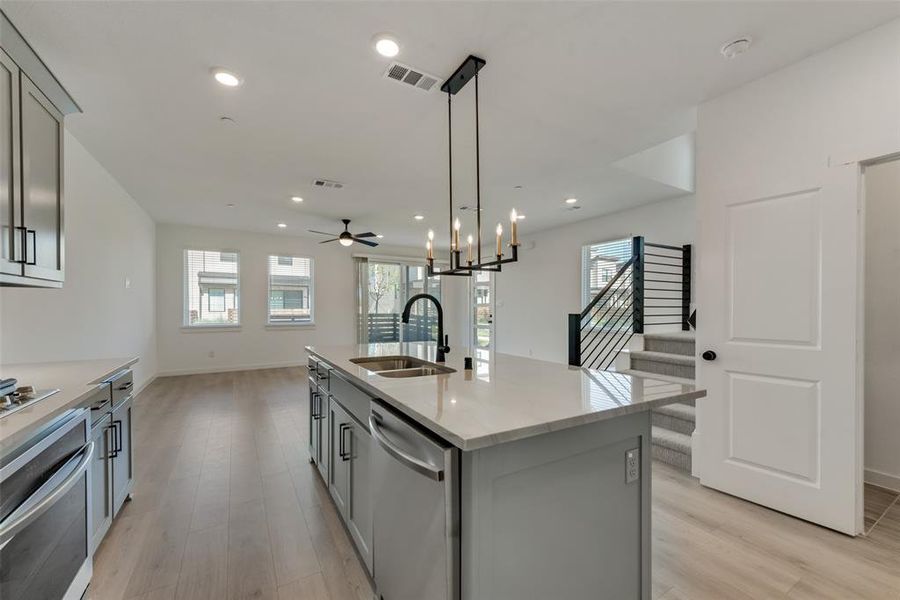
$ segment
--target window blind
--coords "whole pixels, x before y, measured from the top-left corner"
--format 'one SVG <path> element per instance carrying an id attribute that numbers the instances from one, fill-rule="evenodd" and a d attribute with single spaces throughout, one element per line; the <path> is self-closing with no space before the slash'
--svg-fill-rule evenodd
<path id="1" fill-rule="evenodd" d="M 239 308 L 239 256 L 237 252 L 223 251 L 184 250 L 184 306 L 183 325 L 188 327 L 235 326 L 240 325 Z"/>
<path id="2" fill-rule="evenodd" d="M 311 258 L 276 255 L 269 255 L 268 260 L 268 309 L 267 322 L 274 325 L 283 324 L 313 324 L 313 262 Z"/>

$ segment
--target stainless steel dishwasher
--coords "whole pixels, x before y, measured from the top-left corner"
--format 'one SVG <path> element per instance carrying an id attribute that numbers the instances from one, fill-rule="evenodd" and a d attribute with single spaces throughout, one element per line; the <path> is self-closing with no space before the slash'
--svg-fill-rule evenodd
<path id="1" fill-rule="evenodd" d="M 381 403 L 373 401 L 370 406 L 369 424 L 372 437 L 377 442 L 373 455 L 374 503 L 374 564 L 373 573 L 379 600 L 458 600 L 460 596 L 459 499 L 459 450 L 420 428 Z"/>

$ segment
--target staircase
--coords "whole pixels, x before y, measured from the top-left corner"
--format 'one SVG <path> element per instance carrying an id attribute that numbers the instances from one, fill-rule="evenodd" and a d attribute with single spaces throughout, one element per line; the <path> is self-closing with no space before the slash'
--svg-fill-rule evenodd
<path id="1" fill-rule="evenodd" d="M 695 356 L 695 344 L 693 332 L 643 334 L 643 351 L 629 351 L 630 367 L 625 373 L 686 383 L 694 384 Z M 690 472 L 691 470 L 691 436 L 695 427 L 695 411 L 694 400 L 660 407 L 652 412 L 652 458 Z"/>
<path id="2" fill-rule="evenodd" d="M 568 320 L 568 346 L 569 364 L 599 370 L 615 369 L 616 363 L 621 369 L 624 356 L 628 359 L 625 372 L 662 380 L 693 384 L 695 376 L 695 344 L 692 329 L 695 324 L 695 314 L 691 314 L 691 245 L 677 246 L 648 242 L 642 237 L 633 237 L 629 257 L 598 255 L 598 259 L 618 268 L 581 312 L 570 314 Z M 662 407 L 652 413 L 652 450 L 654 458 L 685 470 L 691 471 L 691 439 L 695 424 L 695 407 L 693 401 Z M 643 348 L 637 351 L 628 349 L 634 336 L 642 336 Z M 678 325 L 682 331 L 671 332 Z"/>

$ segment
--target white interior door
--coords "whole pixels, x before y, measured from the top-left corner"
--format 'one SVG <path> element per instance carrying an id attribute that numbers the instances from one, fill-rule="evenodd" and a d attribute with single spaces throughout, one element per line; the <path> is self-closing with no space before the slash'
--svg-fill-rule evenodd
<path id="1" fill-rule="evenodd" d="M 857 339 L 858 325 L 859 172 L 857 164 L 824 169 L 820 181 L 771 187 L 751 179 L 733 183 L 730 190 L 701 191 L 698 197 L 698 354 L 710 349 L 718 355 L 713 361 L 698 360 L 698 385 L 708 389 L 708 398 L 699 401 L 695 439 L 695 472 L 703 484 L 852 535 L 861 532 L 861 400 L 858 393 Z"/>

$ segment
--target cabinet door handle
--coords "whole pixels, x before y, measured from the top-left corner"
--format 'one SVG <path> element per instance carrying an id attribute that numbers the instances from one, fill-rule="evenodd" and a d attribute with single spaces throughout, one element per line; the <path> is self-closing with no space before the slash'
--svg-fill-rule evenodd
<path id="1" fill-rule="evenodd" d="M 123 424 L 121 420 L 114 420 L 114 425 L 116 425 L 117 438 L 115 451 L 117 456 L 123 449 L 123 437 L 122 432 L 123 428 Z"/>
<path id="2" fill-rule="evenodd" d="M 122 391 L 130 389 L 133 386 L 133 382 L 128 382 L 118 387 L 117 390 Z"/>
<path id="3" fill-rule="evenodd" d="M 348 454 L 345 448 L 345 439 L 344 432 L 350 429 L 350 425 L 346 423 L 339 424 L 339 457 L 344 461 L 350 460 Z"/>
<path id="4" fill-rule="evenodd" d="M 26 265 L 35 266 L 36 264 L 36 230 L 26 229 L 25 232 L 25 243 L 24 250 L 25 254 L 24 259 Z M 28 256 L 29 256 L 27 243 L 28 235 L 32 236 L 34 241 L 33 246 L 33 251 L 31 254 L 31 261 L 28 260 Z"/>
<path id="5" fill-rule="evenodd" d="M 13 252 L 13 258 L 10 262 L 18 264 L 25 264 L 26 260 L 25 256 L 25 252 L 27 232 L 26 228 L 22 226 L 15 226 L 11 229 L 15 232 L 21 232 L 21 235 L 16 235 L 14 232 L 12 238 Z M 17 248 L 21 247 L 21 252 L 17 252 Z M 15 258 L 21 254 L 22 258 Z M 17 237 L 19 244 L 16 243 Z"/>
<path id="6" fill-rule="evenodd" d="M 311 390 L 310 397 L 310 417 L 314 419 L 316 418 L 316 403 L 317 393 L 312 391 Z"/>
<path id="7" fill-rule="evenodd" d="M 116 448 L 116 445 L 118 425 L 117 426 L 118 421 L 114 421 L 110 427 L 107 427 L 107 431 L 112 430 L 111 437 L 113 438 L 109 441 L 112 448 L 108 451 L 107 458 L 110 459 L 118 457 L 118 452 Z"/>

